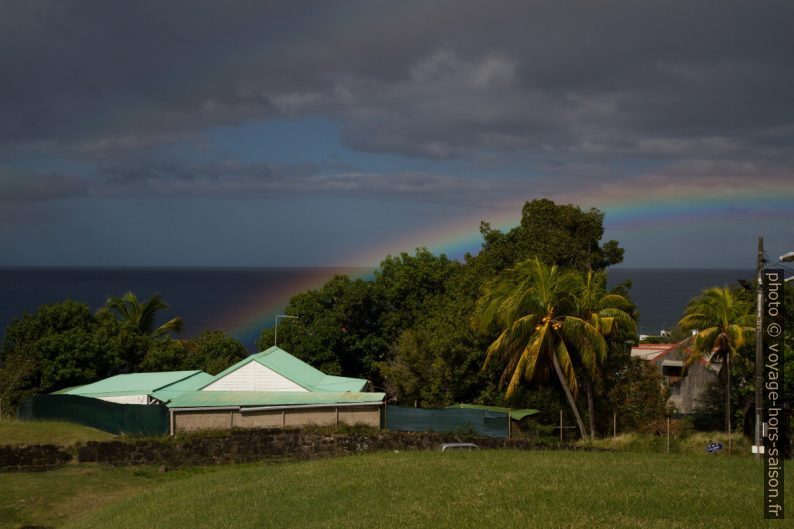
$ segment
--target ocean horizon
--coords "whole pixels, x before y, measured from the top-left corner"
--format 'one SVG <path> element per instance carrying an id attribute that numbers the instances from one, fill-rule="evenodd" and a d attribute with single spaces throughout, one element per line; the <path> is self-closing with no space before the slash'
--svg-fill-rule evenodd
<path id="1" fill-rule="evenodd" d="M 69 267 L 0 267 L 0 338 L 14 318 L 45 304 L 71 299 L 85 303 L 95 311 L 110 297 L 119 296 L 131 290 L 140 298 L 146 299 L 155 292 L 160 293 L 171 307 L 161 315 L 164 319 L 180 315 L 185 323 L 182 336 L 191 337 L 205 330 L 218 329 L 235 336 L 251 351 L 261 329 L 272 326 L 276 314 L 280 313 L 293 295 L 320 286 L 334 275 L 342 273 L 367 279 L 372 277 L 373 268 L 353 267 L 114 267 L 73 266 Z M 628 279 L 632 281 L 631 296 L 640 311 L 638 333 L 655 334 L 674 325 L 689 300 L 708 287 L 734 284 L 740 279 L 751 279 L 755 273 L 752 269 L 702 268 L 628 268 L 616 267 L 607 271 L 610 288 Z"/>

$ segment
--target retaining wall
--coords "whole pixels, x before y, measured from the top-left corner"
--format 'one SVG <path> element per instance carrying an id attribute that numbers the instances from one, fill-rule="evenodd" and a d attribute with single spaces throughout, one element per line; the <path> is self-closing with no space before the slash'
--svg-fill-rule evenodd
<path id="1" fill-rule="evenodd" d="M 115 466 L 154 464 L 170 467 L 193 466 L 249 462 L 265 460 L 306 459 L 385 450 L 437 450 L 440 444 L 446 442 L 472 442 L 484 449 L 495 448 L 530 449 L 545 447 L 532 440 L 516 440 L 430 433 L 392 432 L 362 433 L 322 433 L 298 430 L 268 429 L 242 429 L 237 430 L 152 439 L 133 439 L 113 441 L 92 441 L 69 448 L 62 448 L 46 445 L 21 447 L 7 446 L 0 447 L 0 471 L 48 470 L 60 466 L 73 459 L 78 463 L 100 463 Z"/>

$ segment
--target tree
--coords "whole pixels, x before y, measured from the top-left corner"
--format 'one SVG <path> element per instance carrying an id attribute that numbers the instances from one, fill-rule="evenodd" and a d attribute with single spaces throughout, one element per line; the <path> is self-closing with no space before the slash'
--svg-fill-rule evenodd
<path id="1" fill-rule="evenodd" d="M 149 350 L 140 365 L 141 371 L 201 370 L 214 375 L 246 357 L 248 353 L 243 345 L 233 337 L 221 331 L 215 330 L 208 330 L 189 340 L 157 340 Z"/>
<path id="2" fill-rule="evenodd" d="M 21 393 L 29 382 L 26 384 L 28 378 L 34 373 L 36 365 L 34 359 L 18 352 L 5 358 L 4 362 L 0 368 L 0 419 L 9 414 L 9 412 L 14 406 L 6 405 L 16 401 L 25 396 Z"/>
<path id="3" fill-rule="evenodd" d="M 371 380 L 377 375 L 376 363 L 384 358 L 390 344 L 379 331 L 378 322 L 384 310 L 382 300 L 370 282 L 359 279 L 354 280 L 338 274 L 319 289 L 300 293 L 291 298 L 285 313 L 298 318 L 282 320 L 279 324 L 278 346 L 328 374 L 367 378 Z M 274 329 L 262 330 L 256 345 L 262 351 L 274 344 Z"/>
<path id="4" fill-rule="evenodd" d="M 606 383 L 608 387 L 606 404 L 610 413 L 615 412 L 617 415 L 618 429 L 635 428 L 652 421 L 660 419 L 667 413 L 667 402 L 669 395 L 669 390 L 666 385 L 660 383 L 658 369 L 642 359 L 630 357 L 630 353 L 627 352 L 609 359 L 608 367 L 604 369 Z"/>
<path id="5" fill-rule="evenodd" d="M 539 199 L 525 203 L 522 209 L 520 224 L 506 233 L 492 229 L 487 222 L 481 223 L 480 230 L 484 240 L 482 250 L 476 258 L 480 265 L 498 272 L 529 258 L 536 257 L 544 262 L 578 270 L 600 270 L 622 261 L 624 251 L 614 239 L 600 245 L 604 230 L 603 226 L 604 214 L 595 208 L 585 211 L 575 205 L 559 205 L 548 199 Z"/>
<path id="6" fill-rule="evenodd" d="M 724 407 L 724 425 L 726 432 L 731 433 L 731 414 L 730 367 L 731 361 L 736 359 L 738 349 L 744 344 L 753 339 L 755 320 L 753 303 L 743 290 L 725 287 L 714 287 L 706 290 L 699 296 L 689 302 L 678 325 L 684 332 L 694 331 L 698 332 L 690 341 L 691 351 L 685 362 L 686 368 L 701 359 L 709 363 L 718 361 L 721 365 L 720 374 L 723 387 Z"/>
<path id="7" fill-rule="evenodd" d="M 26 313 L 15 319 L 7 328 L 0 354 L 0 363 L 3 367 L 3 396 L 6 409 L 16 406 L 22 397 L 86 383 L 123 371 L 130 366 L 125 363 L 118 331 L 119 323 L 99 321 L 85 304 L 68 300 L 63 302 L 43 305 L 32 314 Z"/>
<path id="8" fill-rule="evenodd" d="M 391 340 L 396 339 L 403 330 L 411 328 L 417 319 L 426 315 L 433 298 L 444 293 L 449 279 L 461 268 L 461 264 L 450 260 L 443 254 L 436 256 L 425 248 L 418 248 L 413 256 L 404 252 L 397 256 L 387 256 L 380 264 L 379 269 L 375 271 L 373 286 L 383 303 L 383 311 L 379 320 L 379 326 Z"/>
<path id="9" fill-rule="evenodd" d="M 131 291 L 118 298 L 109 298 L 106 303 L 106 309 L 115 315 L 120 321 L 131 323 L 140 333 L 155 336 L 161 336 L 173 332 L 179 333 L 183 326 L 183 320 L 178 317 L 173 318 L 155 328 L 156 317 L 158 312 L 169 308 L 160 294 L 156 293 L 142 303 Z"/>
<path id="10" fill-rule="evenodd" d="M 403 331 L 414 326 L 434 304 L 432 300 L 443 293 L 448 279 L 462 266 L 443 255 L 435 256 L 425 248 L 418 248 L 413 256 L 403 252 L 398 256 L 386 256 L 370 281 L 337 275 L 320 288 L 295 295 L 290 300 L 285 313 L 298 319 L 288 319 L 279 323 L 279 346 L 312 365 L 330 374 L 367 378 L 377 385 L 381 382 L 381 367 Z M 263 329 L 257 342 L 257 348 L 266 349 L 274 344 L 274 329 Z"/>
<path id="11" fill-rule="evenodd" d="M 483 294 L 477 302 L 472 321 L 475 327 L 484 332 L 496 326 L 500 334 L 486 351 L 485 366 L 498 358 L 506 364 L 501 381 L 509 380 L 506 395 L 514 394 L 523 379 L 542 381 L 547 380 L 551 371 L 555 373 L 578 424 L 581 437 L 585 438 L 587 434 L 575 401 L 579 385 L 576 375 L 577 366 L 592 375 L 598 363 L 606 357 L 607 345 L 599 330 L 578 315 L 576 300 L 578 278 L 572 272 L 563 272 L 556 266 L 549 266 L 536 258 L 520 263 L 486 285 Z"/>
<path id="12" fill-rule="evenodd" d="M 627 311 L 632 310 L 630 301 L 617 292 L 606 292 L 606 273 L 589 271 L 579 278 L 575 300 L 577 316 L 588 323 L 605 339 L 617 336 L 621 330 L 633 335 L 636 329 L 636 323 L 634 319 Z M 594 379 L 586 370 L 583 374 L 588 406 L 588 415 L 591 439 L 595 434 Z M 593 370 L 593 374 L 597 373 L 598 363 Z"/>

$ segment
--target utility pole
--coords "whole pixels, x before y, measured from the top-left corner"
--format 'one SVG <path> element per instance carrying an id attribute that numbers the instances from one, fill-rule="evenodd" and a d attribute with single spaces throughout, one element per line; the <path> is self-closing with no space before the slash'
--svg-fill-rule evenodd
<path id="1" fill-rule="evenodd" d="M 754 444 L 756 448 L 755 458 L 760 459 L 761 446 L 762 446 L 761 434 L 763 415 L 763 404 L 762 400 L 763 396 L 762 388 L 763 382 L 763 368 L 764 370 L 762 339 L 763 297 L 763 281 L 762 272 L 764 265 L 763 237 L 759 237 L 758 242 L 756 280 L 757 299 L 756 308 L 756 339 L 755 362 L 755 427 Z"/>
<path id="2" fill-rule="evenodd" d="M 278 322 L 279 318 L 300 319 L 298 318 L 300 317 L 281 314 L 277 314 L 275 320 L 274 344 L 274 346 L 277 346 L 278 326 Z"/>

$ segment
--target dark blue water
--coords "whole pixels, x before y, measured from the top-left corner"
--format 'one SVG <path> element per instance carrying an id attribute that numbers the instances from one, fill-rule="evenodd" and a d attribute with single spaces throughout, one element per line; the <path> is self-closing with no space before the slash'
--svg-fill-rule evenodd
<path id="1" fill-rule="evenodd" d="M 360 269 L 341 270 L 336 268 L 147 268 L 0 268 L 0 338 L 12 319 L 25 311 L 34 312 L 39 305 L 71 299 L 86 303 L 93 309 L 103 306 L 109 297 L 118 297 L 131 290 L 142 301 L 154 293 L 160 293 L 171 308 L 161 314 L 161 321 L 180 315 L 185 323 L 181 336 L 191 337 L 207 329 L 219 329 L 233 334 L 251 349 L 259 331 L 239 328 L 239 324 L 245 321 L 244 315 L 258 314 L 266 326 L 285 305 L 292 294 L 320 285 L 336 273 L 361 273 Z"/>
<path id="2" fill-rule="evenodd" d="M 34 311 L 39 305 L 69 299 L 81 301 L 95 309 L 103 305 L 108 297 L 121 295 L 130 289 L 142 299 L 158 291 L 172 308 L 163 315 L 163 319 L 181 315 L 185 323 L 183 336 L 190 337 L 206 329 L 220 329 L 233 334 L 251 348 L 258 333 L 239 329 L 236 314 L 261 312 L 264 326 L 285 306 L 290 296 L 304 290 L 310 285 L 319 285 L 340 269 L 301 268 L 211 269 L 152 268 L 130 269 L 75 268 L 69 269 L 42 268 L 0 268 L 0 337 L 11 320 L 25 311 Z M 635 269 L 614 269 L 609 272 L 610 286 L 629 278 L 633 281 L 632 296 L 640 311 L 639 333 L 656 334 L 662 329 L 669 329 L 678 319 L 687 301 L 705 288 L 735 283 L 738 278 L 752 278 L 753 270 Z"/>
<path id="3" fill-rule="evenodd" d="M 752 270 L 736 269 L 645 269 L 617 268 L 608 271 L 608 280 L 610 288 L 629 278 L 633 284 L 630 294 L 640 313 L 638 334 L 658 334 L 663 329 L 668 330 L 679 320 L 688 301 L 709 287 L 735 285 L 739 279 L 752 279 L 756 273 Z"/>

